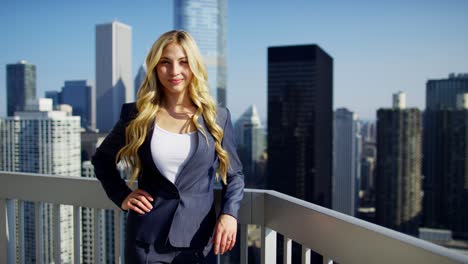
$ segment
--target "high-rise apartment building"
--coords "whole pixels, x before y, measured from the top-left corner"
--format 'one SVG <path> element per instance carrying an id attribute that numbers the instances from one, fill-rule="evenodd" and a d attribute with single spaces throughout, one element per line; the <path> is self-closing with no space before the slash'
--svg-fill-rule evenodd
<path id="1" fill-rule="evenodd" d="M 360 129 L 357 115 L 345 108 L 340 108 L 335 111 L 334 120 L 334 130 L 333 147 L 334 151 L 333 158 L 333 186 L 332 209 L 355 217 L 358 207 L 358 198 L 360 171 L 361 141 Z"/>
<path id="2" fill-rule="evenodd" d="M 421 186 L 422 182 L 421 165 L 422 158 L 421 141 L 421 114 L 419 110 L 414 108 L 406 109 L 404 101 L 405 95 L 400 92 L 394 96 L 394 106 L 390 109 L 379 109 L 377 112 L 377 155 L 376 182 L 376 224 L 384 226 L 402 232 L 413 235 L 417 235 L 420 222 L 420 216 L 422 212 L 422 194 Z"/>
<path id="3" fill-rule="evenodd" d="M 457 96 L 468 93 L 468 74 L 464 74 L 450 74 L 448 79 L 428 80 L 426 84 L 426 109 L 424 115 L 424 164 L 423 168 L 424 176 L 424 225 L 427 227 L 448 229 L 452 229 L 447 213 L 447 205 L 448 199 L 454 199 L 454 192 L 447 196 L 447 188 L 453 184 L 453 179 L 447 175 L 449 169 L 455 168 L 448 168 L 447 158 L 451 157 L 455 158 L 454 153 L 447 153 L 450 151 L 459 151 L 453 146 L 446 145 L 451 139 L 447 136 L 462 128 L 463 124 L 462 115 L 463 110 L 457 110 Z M 456 115 L 461 123 L 457 125 L 451 121 Z M 458 147 L 462 146 L 464 141 L 460 141 Z M 454 236 L 458 236 L 460 232 L 454 232 Z M 457 139 L 462 139 L 458 135 Z"/>
<path id="4" fill-rule="evenodd" d="M 194 38 L 198 45 L 206 64 L 209 78 L 209 84 L 211 92 L 218 105 L 227 106 L 226 89 L 227 80 L 226 77 L 227 72 L 226 67 L 226 57 L 227 5 L 227 0 L 174 0 L 174 19 L 175 29 L 181 29 L 190 33 Z"/>
<path id="5" fill-rule="evenodd" d="M 36 66 L 27 62 L 23 60 L 15 64 L 7 64 L 7 116 L 13 116 L 16 111 L 23 111 L 26 104 L 28 100 L 36 99 Z"/>
<path id="6" fill-rule="evenodd" d="M 254 104 L 247 109 L 235 123 L 235 127 L 237 143 L 237 149 L 243 166 L 243 170 L 245 177 L 245 183 L 247 188 L 262 188 L 264 184 L 264 173 L 262 160 L 264 152 L 266 151 L 266 132 L 262 125 L 255 106 Z"/>
<path id="7" fill-rule="evenodd" d="M 109 132 L 118 120 L 122 104 L 133 101 L 134 99 L 134 92 L 132 78 L 132 27 L 116 21 L 111 22 L 111 23 L 96 25 L 96 124 L 98 129 L 102 132 Z"/>
<path id="8" fill-rule="evenodd" d="M 317 45 L 303 45 L 301 46 L 294 46 L 272 47 L 268 48 L 268 166 L 267 187 L 325 207 L 331 208 L 332 185 L 332 156 L 333 112 L 332 106 L 333 74 L 333 59 Z"/>
<path id="9" fill-rule="evenodd" d="M 25 172 L 66 176 L 80 176 L 81 172 L 80 151 L 80 118 L 76 116 L 69 116 L 65 111 L 52 111 L 52 99 L 39 99 L 27 102 L 24 111 L 16 112 L 15 116 L 0 119 L 0 170 L 19 172 Z M 10 235 L 15 237 L 15 243 L 22 243 L 16 247 L 24 250 L 14 253 L 21 254 L 24 263 L 55 263 L 55 252 L 59 251 L 59 255 L 62 263 L 73 263 L 73 210 L 71 206 L 60 205 L 59 210 L 55 211 L 52 204 L 42 202 L 37 212 L 32 202 L 23 201 L 15 204 L 9 213 L 16 216 L 14 227 L 19 227 Z M 54 221 L 58 218 L 60 234 L 54 237 Z M 36 212 L 39 213 L 40 230 L 36 230 L 35 225 Z M 36 243 L 41 247 L 39 259 L 36 258 Z M 61 241 L 56 241 L 57 236 Z"/>

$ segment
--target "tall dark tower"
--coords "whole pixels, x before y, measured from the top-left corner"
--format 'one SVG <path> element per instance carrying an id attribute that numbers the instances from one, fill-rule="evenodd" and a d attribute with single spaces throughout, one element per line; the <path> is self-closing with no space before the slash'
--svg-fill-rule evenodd
<path id="1" fill-rule="evenodd" d="M 451 209 L 460 198 L 461 192 L 449 189 L 450 186 L 455 186 L 453 181 L 460 183 L 459 179 L 463 178 L 468 173 L 465 166 L 465 171 L 462 169 L 466 162 L 466 157 L 462 158 L 460 151 L 462 152 L 467 140 L 462 137 L 465 124 L 464 115 L 465 110 L 457 109 L 457 96 L 468 93 L 468 74 L 450 74 L 447 79 L 429 80 L 426 85 L 426 109 L 424 115 L 424 164 L 423 168 L 424 176 L 424 226 L 433 228 L 452 229 L 454 236 L 467 236 L 463 231 L 459 224 L 457 228 L 453 225 L 455 219 L 450 219 L 449 215 L 454 215 L 461 216 L 463 212 L 454 213 L 456 209 Z M 464 185 L 468 193 L 468 180 L 466 180 Z M 463 141 L 450 145 L 455 139 Z M 460 160 L 455 163 L 455 159 Z"/>
<path id="2" fill-rule="evenodd" d="M 468 93 L 457 94 L 458 102 L 456 107 L 445 108 L 431 112 L 431 121 L 434 126 L 439 144 L 437 153 L 438 158 L 436 167 L 438 174 L 431 174 L 437 181 L 436 188 L 432 188 L 438 198 L 435 209 L 432 213 L 437 213 L 433 219 L 427 218 L 433 221 L 427 226 L 437 228 L 450 229 L 455 237 L 463 239 L 468 239 L 468 212 L 466 204 L 468 197 Z"/>
<path id="3" fill-rule="evenodd" d="M 7 64 L 7 116 L 13 116 L 15 111 L 23 111 L 27 101 L 32 99 L 36 99 L 36 66 L 25 61 L 21 61 L 15 64 Z"/>
<path id="4" fill-rule="evenodd" d="M 417 235 L 420 222 L 420 217 L 422 210 L 422 200 L 421 187 L 422 183 L 421 166 L 421 131 L 421 115 L 420 110 L 414 108 L 408 109 L 405 108 L 404 97 L 404 93 L 394 94 L 394 105 L 393 109 L 379 109 L 377 113 L 377 158 L 376 181 L 376 224 L 384 226 L 402 232 L 413 235 Z"/>
<path id="5" fill-rule="evenodd" d="M 333 92 L 333 58 L 316 45 L 302 45 L 300 46 L 292 46 L 268 47 L 268 172 L 266 177 L 267 189 L 272 189 L 331 209 L 332 183 L 332 160 L 333 108 L 332 104 Z M 293 263 L 300 260 L 300 247 L 293 242 Z M 280 238 L 278 242 L 277 259 L 278 263 L 282 263 L 282 242 Z M 312 255 L 313 262 L 321 261 L 320 256 Z"/>
<path id="6" fill-rule="evenodd" d="M 333 58 L 317 45 L 302 45 L 300 46 L 292 46 L 272 47 L 268 48 L 268 163 L 267 188 L 272 189 L 331 209 L 332 157 L 333 111 L 332 107 L 333 87 Z"/>

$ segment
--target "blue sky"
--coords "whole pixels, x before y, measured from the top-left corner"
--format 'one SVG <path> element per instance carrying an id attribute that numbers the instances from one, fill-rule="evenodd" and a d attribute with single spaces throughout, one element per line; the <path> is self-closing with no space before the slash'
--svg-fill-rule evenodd
<path id="1" fill-rule="evenodd" d="M 236 118 L 250 105 L 256 104 L 262 120 L 266 120 L 267 90 L 267 47 L 272 46 L 302 44 L 318 44 L 334 58 L 334 108 L 345 107 L 355 112 L 363 119 L 374 119 L 377 108 L 390 106 L 392 93 L 401 90 L 407 93 L 407 106 L 423 109 L 425 105 L 425 84 L 428 79 L 446 78 L 450 72 L 459 73 L 468 72 L 468 0 L 362 1 L 319 1 L 311 0 L 267 1 L 228 0 L 227 60 L 228 64 L 228 106 Z M 133 55 L 132 70 L 135 75 L 154 40 L 163 32 L 173 29 L 173 4 L 171 0 L 98 1 L 4 0 L 0 3 L 0 30 L 2 37 L 0 45 L 0 117 L 6 114 L 6 65 L 23 59 L 37 66 L 37 95 L 43 97 L 46 90 L 60 90 L 65 80 L 95 79 L 95 25 L 109 22 L 115 19 L 131 26 L 133 30 Z"/>

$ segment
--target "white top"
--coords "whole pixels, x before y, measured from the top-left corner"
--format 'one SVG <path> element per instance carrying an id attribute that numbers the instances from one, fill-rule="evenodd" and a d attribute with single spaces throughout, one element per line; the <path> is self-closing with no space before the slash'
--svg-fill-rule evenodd
<path id="1" fill-rule="evenodd" d="M 196 131 L 183 134 L 180 134 L 168 131 L 155 124 L 155 126 L 151 142 L 151 151 L 153 160 L 160 173 L 173 183 L 174 183 L 181 169 L 194 153 L 197 143 L 197 136 Z"/>

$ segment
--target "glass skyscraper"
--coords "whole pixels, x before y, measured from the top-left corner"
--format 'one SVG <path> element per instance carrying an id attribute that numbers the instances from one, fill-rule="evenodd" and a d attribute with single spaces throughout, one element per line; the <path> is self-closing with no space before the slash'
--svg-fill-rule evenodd
<path id="1" fill-rule="evenodd" d="M 428 80 L 426 84 L 426 109 L 424 115 L 424 135 L 423 139 L 424 159 L 423 167 L 424 183 L 424 212 L 423 217 L 425 227 L 448 229 L 454 231 L 454 237 L 468 237 L 468 224 L 461 224 L 468 216 L 462 208 L 464 204 L 460 201 L 468 197 L 468 181 L 466 143 L 468 135 L 466 131 L 467 124 L 466 109 L 457 106 L 457 98 L 468 93 L 468 73 L 463 74 L 450 74 L 448 78 Z"/>
<path id="2" fill-rule="evenodd" d="M 317 45 L 307 45 L 268 47 L 268 131 L 267 135 L 268 157 L 268 165 L 266 181 L 266 187 L 324 207 L 331 208 L 332 204 L 332 180 L 333 90 L 333 58 Z M 297 243 L 293 243 L 292 250 L 292 263 L 300 263 L 301 249 Z M 277 261 L 283 258 L 282 238 L 278 235 L 277 254 Z M 322 261 L 320 256 L 313 254 L 311 258 L 313 263 Z"/>
<path id="3" fill-rule="evenodd" d="M 15 111 L 23 111 L 26 104 L 28 100 L 36 98 L 36 65 L 30 64 L 23 60 L 15 64 L 7 64 L 7 116 L 13 116 Z"/>
<path id="4" fill-rule="evenodd" d="M 345 108 L 340 108 L 335 111 L 334 118 L 334 123 L 333 150 L 334 148 L 333 160 L 332 209 L 355 217 L 358 207 L 358 193 L 360 169 L 361 143 L 361 138 L 357 114 Z"/>
<path id="5" fill-rule="evenodd" d="M 209 84 L 211 92 L 218 105 L 223 106 L 227 105 L 226 96 L 226 27 L 227 5 L 226 0 L 176 0 L 174 3 L 174 15 L 175 29 L 181 29 L 187 31 L 194 37 L 201 52 L 207 67 Z"/>

